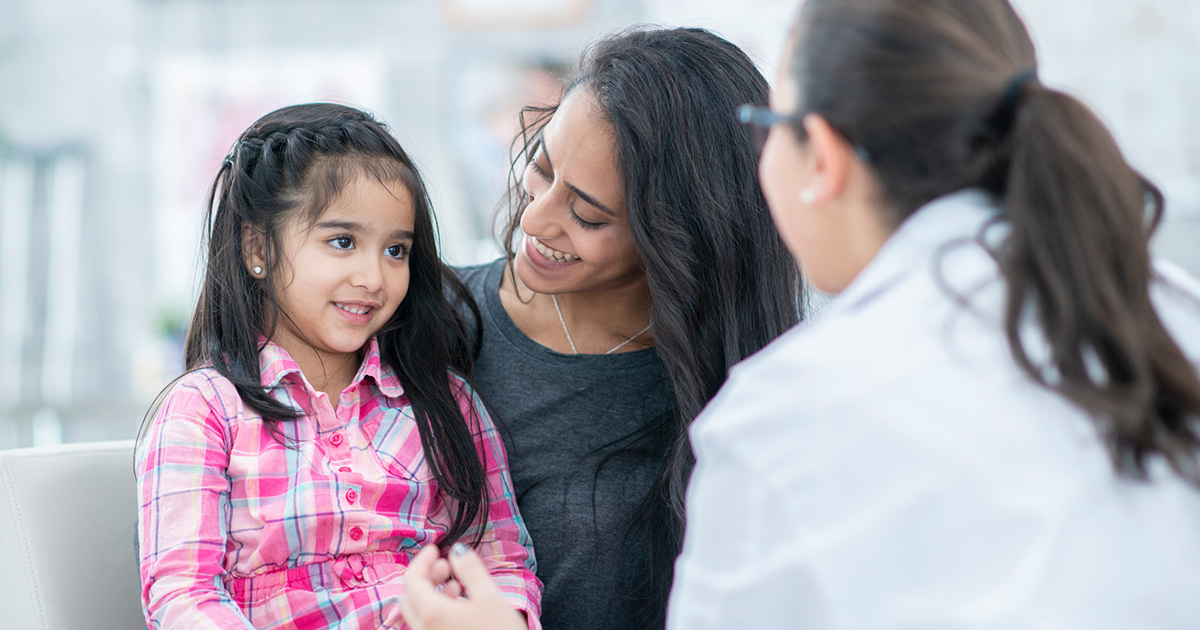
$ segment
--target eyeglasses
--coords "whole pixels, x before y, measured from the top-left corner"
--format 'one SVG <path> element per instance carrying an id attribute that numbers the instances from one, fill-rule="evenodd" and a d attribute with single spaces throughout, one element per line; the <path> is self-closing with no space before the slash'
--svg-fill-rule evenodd
<path id="1" fill-rule="evenodd" d="M 775 125 L 785 123 L 791 123 L 793 119 L 792 115 L 777 113 L 768 107 L 745 104 L 738 108 L 738 118 L 740 122 L 748 127 L 756 154 L 760 157 L 771 129 Z M 872 163 L 872 155 L 861 145 L 850 141 L 844 132 L 839 132 L 850 144 L 852 148 L 861 160 L 866 163 Z"/>
<path id="2" fill-rule="evenodd" d="M 768 107 L 745 104 L 738 107 L 738 120 L 748 128 L 756 154 L 761 156 L 766 141 L 772 127 L 778 124 L 790 122 L 791 116 L 777 113 Z"/>

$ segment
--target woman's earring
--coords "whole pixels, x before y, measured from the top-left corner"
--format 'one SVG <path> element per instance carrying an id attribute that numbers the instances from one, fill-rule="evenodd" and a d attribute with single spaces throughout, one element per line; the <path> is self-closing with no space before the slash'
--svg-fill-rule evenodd
<path id="1" fill-rule="evenodd" d="M 262 274 L 263 270 L 261 266 L 253 266 L 251 270 L 254 275 L 258 276 Z"/>
<path id="2" fill-rule="evenodd" d="M 810 187 L 805 187 L 799 191 L 799 198 L 801 202 L 806 205 L 810 205 L 816 201 L 816 192 Z"/>

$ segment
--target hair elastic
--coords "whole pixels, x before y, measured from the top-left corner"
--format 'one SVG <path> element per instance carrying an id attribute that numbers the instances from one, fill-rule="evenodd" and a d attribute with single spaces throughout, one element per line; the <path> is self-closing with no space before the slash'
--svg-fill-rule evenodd
<path id="1" fill-rule="evenodd" d="M 1037 81 L 1037 74 L 1036 69 L 1028 69 L 1020 72 L 1013 76 L 1008 83 L 1004 93 L 1003 104 L 1003 108 L 1010 111 L 1015 110 L 1026 87 L 1032 81 Z"/>

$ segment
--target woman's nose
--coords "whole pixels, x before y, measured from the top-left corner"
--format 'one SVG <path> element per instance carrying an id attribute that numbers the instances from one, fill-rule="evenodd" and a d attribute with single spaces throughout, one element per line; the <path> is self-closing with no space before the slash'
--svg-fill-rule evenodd
<path id="1" fill-rule="evenodd" d="M 549 238 L 556 236 L 561 232 L 560 214 L 561 204 L 553 188 L 543 194 L 531 200 L 522 214 L 520 225 L 523 233 L 530 236 Z"/>

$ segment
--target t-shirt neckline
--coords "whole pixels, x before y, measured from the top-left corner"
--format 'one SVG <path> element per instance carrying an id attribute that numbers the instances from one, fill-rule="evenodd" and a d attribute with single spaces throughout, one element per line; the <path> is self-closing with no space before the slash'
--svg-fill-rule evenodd
<path id="1" fill-rule="evenodd" d="M 646 365 L 658 360 L 657 350 L 653 347 L 623 353 L 605 354 L 566 354 L 555 351 L 540 344 L 530 338 L 517 327 L 503 306 L 499 293 L 507 261 L 502 257 L 488 266 L 483 288 L 484 298 L 484 310 L 497 328 L 509 343 L 531 357 L 548 362 L 578 366 L 584 364 L 597 368 L 626 368 Z"/>

